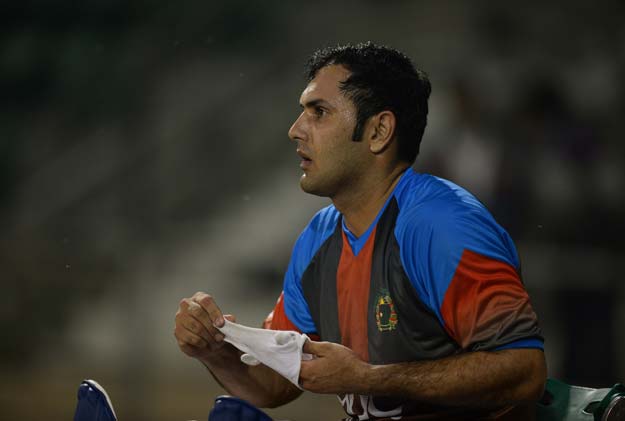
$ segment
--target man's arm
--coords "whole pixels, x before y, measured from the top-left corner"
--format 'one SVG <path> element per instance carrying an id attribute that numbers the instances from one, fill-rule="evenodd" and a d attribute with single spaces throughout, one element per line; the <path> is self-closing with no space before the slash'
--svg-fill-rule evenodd
<path id="1" fill-rule="evenodd" d="M 536 401 L 541 398 L 546 378 L 546 366 L 542 349 L 512 349 L 489 352 L 470 352 L 437 360 L 381 365 L 371 365 L 361 360 L 349 349 L 341 345 L 325 342 L 307 342 L 303 351 L 316 355 L 315 359 L 302 362 L 300 374 L 301 384 L 304 389 L 320 393 L 355 393 L 364 395 L 399 396 L 417 401 L 448 406 L 481 407 L 498 407 Z"/>
<path id="2" fill-rule="evenodd" d="M 192 297 L 181 300 L 175 319 L 175 327 L 174 334 L 177 339 L 179 347 L 186 355 L 196 358 L 206 366 L 214 377 L 228 393 L 246 400 L 259 407 L 275 407 L 286 403 L 298 397 L 301 391 L 273 370 L 263 365 L 249 366 L 240 361 L 241 352 L 231 345 L 223 341 L 224 337 L 215 326 L 220 327 L 224 325 L 224 318 L 234 321 L 234 317 L 222 314 L 212 297 L 207 294 L 199 292 Z"/>

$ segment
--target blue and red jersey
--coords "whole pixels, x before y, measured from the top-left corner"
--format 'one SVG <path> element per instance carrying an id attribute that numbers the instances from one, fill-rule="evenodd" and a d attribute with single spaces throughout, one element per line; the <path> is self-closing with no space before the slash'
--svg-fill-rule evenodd
<path id="1" fill-rule="evenodd" d="M 543 348 L 543 339 L 527 293 L 521 280 L 519 259 L 512 239 L 478 200 L 464 189 L 446 180 L 407 169 L 369 229 L 357 238 L 346 227 L 341 215 L 334 206 L 328 206 L 315 215 L 296 242 L 285 277 L 283 291 L 265 326 L 275 329 L 294 329 L 314 337 L 348 346 L 364 360 L 376 364 L 383 364 L 441 358 L 463 352 L 515 348 Z"/>

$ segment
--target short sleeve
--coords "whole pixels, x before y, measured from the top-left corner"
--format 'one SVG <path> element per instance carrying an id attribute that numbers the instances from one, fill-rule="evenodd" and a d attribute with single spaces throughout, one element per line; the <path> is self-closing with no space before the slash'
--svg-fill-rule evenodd
<path id="1" fill-rule="evenodd" d="M 300 332 L 313 335 L 317 334 L 317 330 L 302 290 L 302 276 L 319 248 L 328 237 L 333 233 L 340 216 L 332 205 L 321 210 L 315 215 L 296 241 L 287 270 L 285 274 L 282 298 L 283 302 L 284 314 Z"/>
<path id="2" fill-rule="evenodd" d="M 441 201 L 433 201 L 425 205 L 411 210 L 399 220 L 396 230 L 402 262 L 409 278 L 422 300 L 436 315 L 448 333 L 464 350 L 493 350 L 514 347 L 543 348 L 542 339 L 536 316 L 520 277 L 518 256 L 512 240 L 481 204 L 451 204 Z"/>
<path id="3" fill-rule="evenodd" d="M 276 303 L 274 308 L 263 322 L 263 328 L 267 329 L 289 331 L 296 331 L 300 333 L 302 332 L 296 325 L 292 323 L 286 315 L 284 307 L 284 293 L 281 293 Z M 316 334 L 308 332 L 308 335 L 311 340 L 318 341 L 320 337 Z"/>
<path id="4" fill-rule="evenodd" d="M 302 236 L 306 235 L 304 232 L 296 243 L 285 276 L 282 295 L 277 304 L 281 307 L 278 314 L 284 313 L 284 317 L 302 333 L 316 333 L 316 328 L 302 290 L 301 277 L 307 263 L 303 263 L 304 257 L 301 249 Z"/>
<path id="5" fill-rule="evenodd" d="M 301 333 L 300 329 L 288 319 L 284 310 L 284 293 L 282 292 L 279 297 L 273 309 L 266 318 L 263 323 L 263 328 L 267 329 L 280 330 L 292 330 L 297 331 Z"/>

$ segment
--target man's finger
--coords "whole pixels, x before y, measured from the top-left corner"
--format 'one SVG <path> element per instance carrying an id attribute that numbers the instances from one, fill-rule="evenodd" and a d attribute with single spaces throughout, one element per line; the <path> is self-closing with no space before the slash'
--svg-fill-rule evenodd
<path id="1" fill-rule="evenodd" d="M 192 299 L 183 299 L 180 304 L 181 307 L 184 311 L 186 306 L 186 313 L 195 319 L 207 328 L 207 330 L 212 327 L 213 323 L 209 315 L 202 307 L 202 306 Z"/>
<path id="2" fill-rule="evenodd" d="M 316 355 L 320 355 L 323 349 L 323 343 L 321 342 L 316 342 L 309 340 L 307 340 L 302 348 L 303 352 L 310 354 Z"/>
<path id="3" fill-rule="evenodd" d="M 181 311 L 176 315 L 176 320 L 184 324 L 186 328 L 199 335 L 200 335 L 210 342 L 214 341 L 219 342 L 223 339 L 223 335 L 215 328 L 210 316 L 204 308 L 197 302 L 193 298 L 189 299 L 184 298 L 180 303 L 180 307 Z M 190 320 L 194 320 L 201 325 L 202 329 L 207 332 L 209 336 L 201 334 L 197 324 L 192 324 Z"/>
<path id="4" fill-rule="evenodd" d="M 202 337 L 205 341 L 210 342 L 214 341 L 212 336 L 203 325 L 202 323 L 198 321 L 195 318 L 188 316 L 184 317 L 180 317 L 178 324 L 188 331 L 198 336 Z"/>
<path id="5" fill-rule="evenodd" d="M 174 331 L 174 335 L 178 341 L 179 345 L 184 344 L 197 348 L 204 348 L 208 346 L 208 343 L 201 337 L 191 332 L 180 326 L 177 326 Z"/>
<path id="6" fill-rule="evenodd" d="M 208 314 L 211 320 L 213 325 L 217 327 L 222 327 L 224 323 L 223 315 L 221 311 L 212 297 L 212 296 L 206 294 L 196 299 L 196 300 Z"/>

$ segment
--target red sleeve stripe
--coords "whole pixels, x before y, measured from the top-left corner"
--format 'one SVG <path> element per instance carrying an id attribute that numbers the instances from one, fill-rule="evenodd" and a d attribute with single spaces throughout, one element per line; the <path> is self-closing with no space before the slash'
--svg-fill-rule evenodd
<path id="1" fill-rule="evenodd" d="M 513 266 L 503 262 L 489 258 L 466 249 L 462 255 L 453 278 L 446 292 L 441 309 L 442 316 L 448 333 L 464 348 L 468 348 L 473 344 L 483 341 L 491 342 L 494 338 L 499 338 L 507 331 L 515 328 L 511 325 L 520 318 L 535 317 L 529 301 L 529 297 L 523 286 L 518 273 Z"/>
<path id="2" fill-rule="evenodd" d="M 288 318 L 284 309 L 284 293 L 282 292 L 279 297 L 273 310 L 272 310 L 264 321 L 262 326 L 266 329 L 281 330 L 289 330 L 301 332 Z M 318 335 L 312 334 L 308 334 L 311 340 L 318 341 L 319 339 Z"/>

